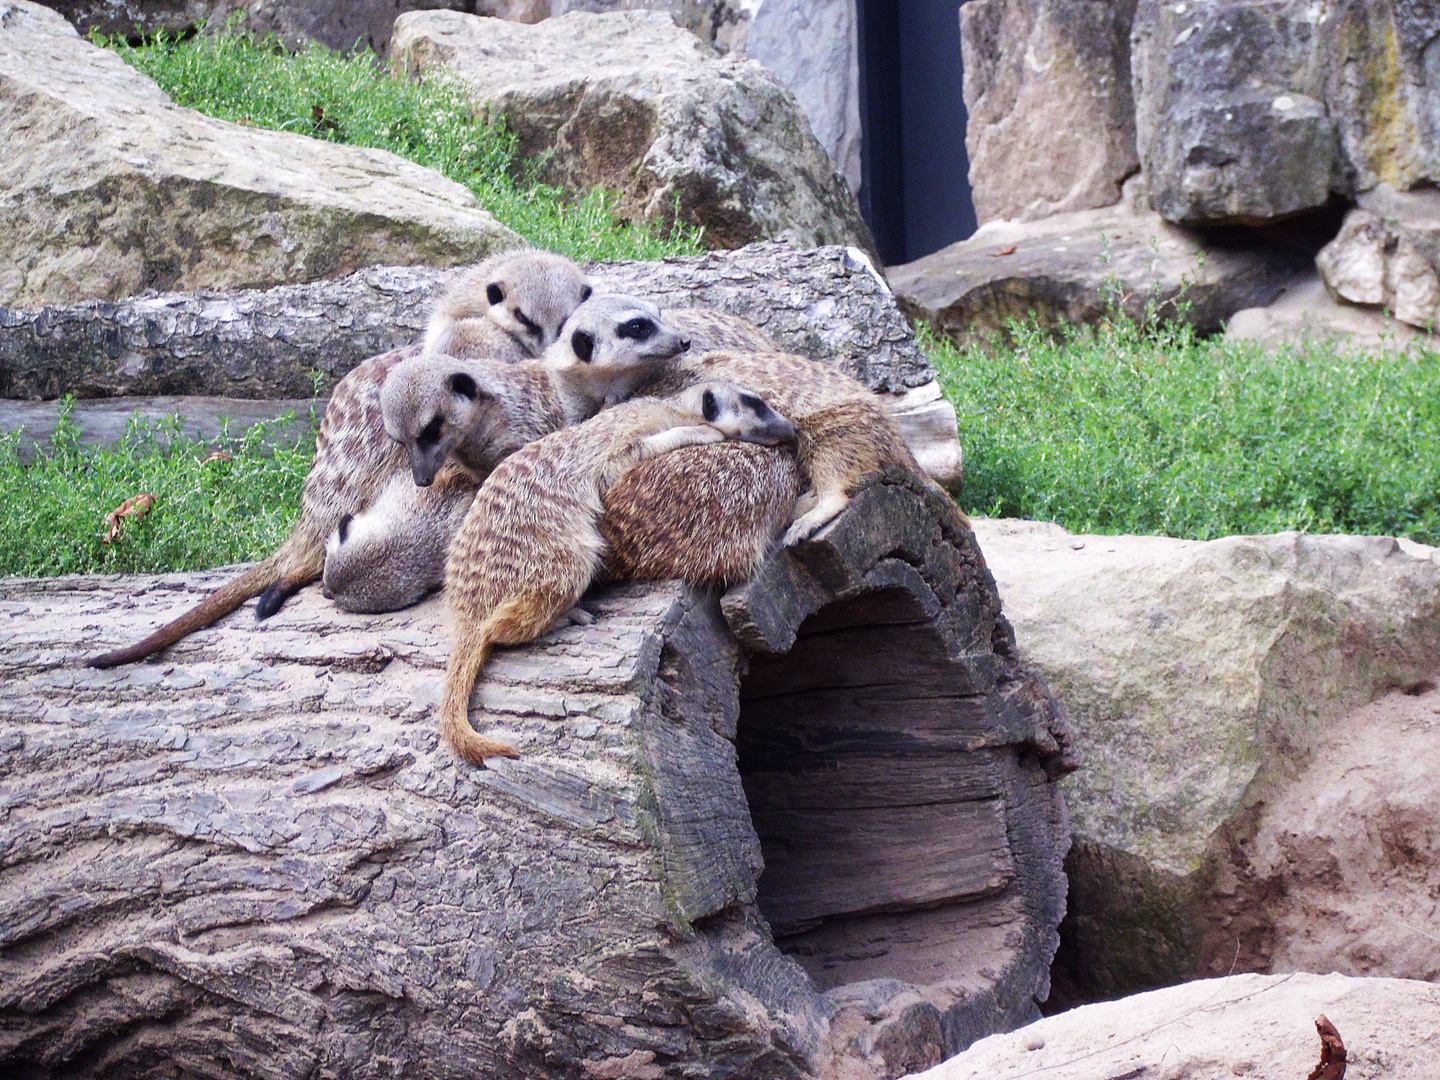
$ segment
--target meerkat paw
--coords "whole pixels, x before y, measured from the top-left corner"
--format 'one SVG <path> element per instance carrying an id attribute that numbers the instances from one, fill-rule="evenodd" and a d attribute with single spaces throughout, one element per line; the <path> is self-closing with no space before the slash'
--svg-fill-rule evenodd
<path id="1" fill-rule="evenodd" d="M 581 606 L 577 604 L 568 611 L 561 619 L 557 625 L 563 626 L 568 625 L 588 626 L 594 624 L 597 620 L 596 616 Z"/>
<path id="2" fill-rule="evenodd" d="M 829 523 L 843 511 L 849 502 L 849 497 L 839 492 L 831 492 L 820 496 L 812 491 L 805 494 L 797 502 L 797 510 L 812 495 L 816 495 L 813 504 L 794 521 L 784 535 L 783 546 L 789 547 L 809 538 Z"/>

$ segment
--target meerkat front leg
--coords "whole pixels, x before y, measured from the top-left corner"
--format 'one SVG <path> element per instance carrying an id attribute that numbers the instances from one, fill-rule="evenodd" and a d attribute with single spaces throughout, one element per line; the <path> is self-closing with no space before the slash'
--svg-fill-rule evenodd
<path id="1" fill-rule="evenodd" d="M 724 441 L 726 437 L 724 433 L 709 424 L 701 424 L 670 428 L 644 438 L 640 442 L 637 463 L 670 451 L 688 446 L 714 443 Z"/>
<path id="2" fill-rule="evenodd" d="M 834 489 L 819 493 L 812 489 L 797 502 L 797 508 L 808 501 L 812 493 L 815 497 L 813 505 L 792 523 L 783 539 L 783 545 L 789 547 L 812 536 L 837 516 L 848 506 L 850 499 L 842 490 Z"/>

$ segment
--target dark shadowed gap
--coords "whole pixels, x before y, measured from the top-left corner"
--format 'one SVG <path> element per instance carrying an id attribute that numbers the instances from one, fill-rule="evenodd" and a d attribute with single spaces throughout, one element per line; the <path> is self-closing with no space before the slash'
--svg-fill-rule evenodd
<path id="1" fill-rule="evenodd" d="M 959 26 L 959 4 L 954 0 L 861 0 L 859 7 L 860 92 L 862 132 L 862 170 L 861 207 L 886 265 L 910 261 L 971 235 L 976 227 L 964 141 L 966 120 Z"/>

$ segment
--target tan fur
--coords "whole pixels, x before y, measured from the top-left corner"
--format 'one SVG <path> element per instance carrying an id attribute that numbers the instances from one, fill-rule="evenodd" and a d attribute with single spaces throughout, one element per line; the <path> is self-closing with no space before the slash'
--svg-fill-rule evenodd
<path id="1" fill-rule="evenodd" d="M 665 321 L 692 340 L 691 353 L 695 355 L 715 351 L 752 352 L 765 353 L 780 352 L 779 348 L 771 338 L 745 319 L 719 310 L 702 307 L 664 309 L 662 314 Z"/>
<path id="2" fill-rule="evenodd" d="M 412 345 L 364 361 L 344 377 L 332 393 L 317 435 L 315 460 L 304 484 L 300 516 L 289 538 L 273 555 L 225 586 L 190 611 L 162 627 L 137 644 L 92 658 L 90 665 L 103 668 L 138 661 L 211 624 L 261 593 L 264 616 L 274 612 L 289 595 L 322 576 L 325 539 L 345 515 L 360 512 L 379 494 L 391 476 L 406 469 L 405 450 L 384 436 L 379 404 L 380 389 L 389 371 L 419 352 Z"/>
<path id="3" fill-rule="evenodd" d="M 889 464 L 906 468 L 925 484 L 940 489 L 925 477 L 903 440 L 888 408 L 878 396 L 834 367 L 791 354 L 714 352 L 702 355 L 687 355 L 664 367 L 639 389 L 644 394 L 667 395 L 702 380 L 723 379 L 751 387 L 777 410 L 797 423 L 801 431 L 800 465 L 812 482 L 810 503 L 787 531 L 783 542 L 789 546 L 815 533 L 848 505 L 850 495 L 873 473 Z M 681 499 L 682 482 L 667 482 L 666 472 L 675 465 L 655 466 L 654 484 Z M 757 503 L 752 513 L 739 515 L 742 522 L 764 521 L 763 502 L 771 496 L 757 493 Z M 835 422 L 826 411 L 844 404 L 843 422 Z M 965 519 L 956 508 L 957 522 Z"/>
<path id="4" fill-rule="evenodd" d="M 451 747 L 464 759 L 481 764 L 487 756 L 514 755 L 514 748 L 476 734 L 468 720 L 468 703 L 476 678 L 494 644 L 523 644 L 542 634 L 577 603 L 598 572 L 605 542 L 597 528 L 604 494 L 626 470 L 648 458 L 680 447 L 724 439 L 727 428 L 737 437 L 749 437 L 744 420 L 737 422 L 730 412 L 706 423 L 699 398 L 709 387 L 697 387 L 679 399 L 633 401 L 608 410 L 593 419 L 542 438 L 509 457 L 491 473 L 475 499 L 451 547 L 446 578 L 446 599 L 452 622 L 452 649 L 440 711 L 440 730 Z M 785 422 L 785 431 L 774 428 L 757 436 L 773 440 L 795 429 Z"/>
<path id="5" fill-rule="evenodd" d="M 511 361 L 540 356 L 555 341 L 565 320 L 591 294 L 591 287 L 577 265 L 562 256 L 538 250 L 520 250 L 493 256 L 463 272 L 433 305 L 424 342 L 425 352 L 440 352 L 463 358 L 483 357 Z M 498 303 L 490 298 L 491 291 L 499 297 Z"/>
<path id="6" fill-rule="evenodd" d="M 749 577 L 768 554 L 792 518 L 802 479 L 793 449 L 733 442 L 686 448 L 645 462 L 626 473 L 605 497 L 600 529 L 608 548 L 604 566 L 605 580 L 649 580 L 679 578 L 702 587 L 724 588 Z"/>

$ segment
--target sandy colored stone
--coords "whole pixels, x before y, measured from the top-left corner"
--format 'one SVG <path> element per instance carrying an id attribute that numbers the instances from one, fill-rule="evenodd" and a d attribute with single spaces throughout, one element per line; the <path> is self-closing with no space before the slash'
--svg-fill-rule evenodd
<path id="1" fill-rule="evenodd" d="M 1226 325 L 1225 337 L 1235 340 L 1253 340 L 1265 347 L 1300 346 L 1313 341 L 1324 342 L 1328 347 L 1357 352 L 1402 352 L 1413 346 L 1436 348 L 1440 340 L 1392 317 L 1378 309 L 1339 302 L 1331 295 L 1317 272 L 1312 271 L 1301 276 L 1268 306 L 1242 309 L 1231 316 Z"/>
<path id="2" fill-rule="evenodd" d="M 854 197 L 814 135 L 794 96 L 757 62 L 716 55 L 713 49 L 661 12 L 570 13 L 532 26 L 450 12 L 407 13 L 396 20 L 392 54 L 411 73 L 445 69 L 463 82 L 479 113 L 502 119 L 516 135 L 522 160 L 544 155 L 542 177 L 565 190 L 578 192 L 600 187 L 620 194 L 619 211 L 632 219 L 703 226 L 708 246 L 729 249 L 761 239 L 777 239 L 807 247 L 833 243 L 873 247 Z"/>
<path id="3" fill-rule="evenodd" d="M 150 289 L 242 288 L 329 277 L 377 263 L 454 265 L 521 242 L 484 210 L 463 186 L 392 154 L 211 119 L 173 104 L 155 84 L 111 52 L 86 43 L 58 13 L 24 0 L 2 0 L 0 9 L 0 215 L 0 306 L 29 306 L 132 295 Z"/>
<path id="4" fill-rule="evenodd" d="M 1401 193 L 1385 183 L 1359 197 L 1359 207 L 1349 212 L 1339 233 L 1318 255 L 1315 263 L 1328 289 L 1338 300 L 1364 306 L 1383 308 L 1385 313 L 1406 324 L 1432 332 L 1440 323 L 1440 193 L 1433 188 Z"/>
<path id="5" fill-rule="evenodd" d="M 1062 1013 L 1011 1033 L 987 1038 L 951 1060 L 918 1076 L 928 1080 L 1013 1080 L 1039 1076 L 1049 1080 L 1110 1080 L 1157 1077 L 1166 1080 L 1305 1080 L 1321 1058 L 1315 1019 L 1324 1014 L 1339 1031 L 1347 1052 L 1349 1080 L 1422 1080 L 1436 1075 L 1436 1061 L 1440 1059 L 1440 986 L 1397 979 L 1359 979 L 1336 975 L 1295 974 L 1270 976 L 1244 975 L 1201 981 Z"/>
<path id="6" fill-rule="evenodd" d="M 1002 219 L 1025 221 L 1119 203 L 1123 181 L 1138 170 L 1130 69 L 1130 36 L 1135 0 L 1101 3 L 1076 3 L 1065 0 L 973 0 L 960 8 L 971 185 L 978 223 Z"/>

